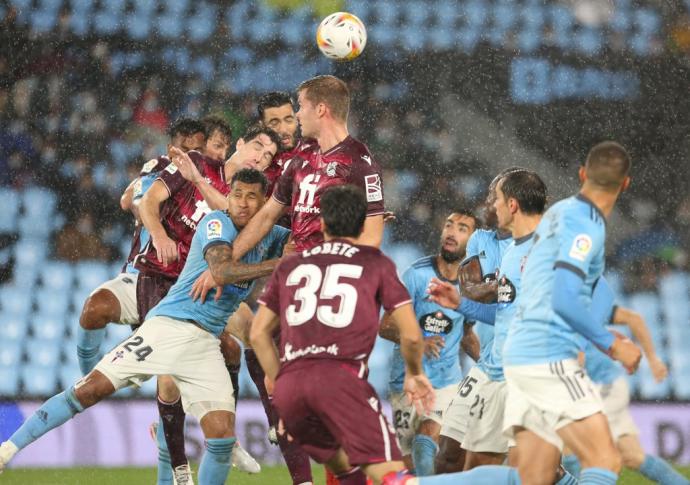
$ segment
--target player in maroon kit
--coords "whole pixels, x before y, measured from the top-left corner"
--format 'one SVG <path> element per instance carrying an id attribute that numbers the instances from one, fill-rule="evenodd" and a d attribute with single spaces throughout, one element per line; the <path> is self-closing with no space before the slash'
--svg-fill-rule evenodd
<path id="1" fill-rule="evenodd" d="M 342 485 L 363 483 L 362 471 L 378 484 L 387 475 L 396 473 L 404 469 L 394 432 L 383 414 L 379 397 L 366 379 L 368 358 L 373 348 L 378 331 L 380 306 L 390 313 L 400 332 L 402 353 L 406 364 L 405 391 L 413 402 L 427 409 L 433 404 L 433 389 L 422 370 L 423 340 L 407 291 L 398 277 L 394 263 L 374 247 L 357 244 L 365 223 L 368 208 L 364 192 L 359 188 L 348 185 L 328 188 L 322 195 L 320 222 L 326 241 L 283 261 L 273 273 L 259 302 L 261 306 L 252 324 L 251 341 L 268 378 L 275 383 L 273 399 L 286 431 L 317 462 L 326 464 L 337 476 Z M 281 334 L 278 356 L 271 336 L 279 326 Z"/>

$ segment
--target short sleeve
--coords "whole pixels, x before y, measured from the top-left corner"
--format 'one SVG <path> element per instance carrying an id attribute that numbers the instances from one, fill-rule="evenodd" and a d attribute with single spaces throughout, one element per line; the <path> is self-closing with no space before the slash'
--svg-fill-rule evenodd
<path id="1" fill-rule="evenodd" d="M 478 255 L 479 253 L 478 247 L 479 245 L 478 241 L 480 232 L 476 230 L 470 237 L 467 243 L 466 248 L 466 259 L 473 257 Z"/>
<path id="2" fill-rule="evenodd" d="M 560 217 L 560 222 L 557 227 L 560 251 L 554 266 L 565 268 L 577 274 L 584 279 L 595 256 L 603 250 L 604 238 L 604 227 L 590 218 L 587 214 L 579 214 L 574 211 L 564 211 Z"/>
<path id="3" fill-rule="evenodd" d="M 157 180 L 161 180 L 167 188 L 171 196 L 180 190 L 187 182 L 181 174 L 175 165 L 171 163 L 163 170 L 159 174 Z"/>
<path id="4" fill-rule="evenodd" d="M 296 159 L 292 159 L 277 180 L 272 195 L 273 198 L 282 205 L 288 206 L 291 205 L 292 200 L 293 182 L 296 168 L 300 163 L 302 159 L 298 158 Z"/>
<path id="5" fill-rule="evenodd" d="M 383 215 L 384 211 L 384 193 L 381 172 L 377 163 L 371 159 L 371 157 L 368 153 L 353 160 L 350 173 L 347 182 L 362 188 L 365 192 L 367 199 L 368 206 L 367 211 L 367 216 Z"/>
<path id="6" fill-rule="evenodd" d="M 290 234 L 290 230 L 280 226 L 275 225 L 270 233 L 271 237 L 268 253 L 266 259 L 272 259 L 280 257 L 282 254 L 283 248 L 286 243 L 288 239 Z"/>
<path id="7" fill-rule="evenodd" d="M 234 241 L 238 234 L 236 229 L 228 217 L 219 211 L 214 211 L 203 218 L 199 224 L 196 233 L 200 240 L 202 249 L 202 253 L 205 257 L 206 252 L 210 247 L 221 244 L 230 245 Z"/>
<path id="8" fill-rule="evenodd" d="M 166 168 L 170 164 L 170 160 L 166 157 L 161 157 L 152 159 L 145 163 L 142 167 L 140 172 L 140 176 L 143 176 L 159 172 Z"/>
<path id="9" fill-rule="evenodd" d="M 398 276 L 396 268 L 393 262 L 385 256 L 380 259 L 381 281 L 379 291 L 381 298 L 381 303 L 383 307 L 388 313 L 406 304 L 412 302 L 410 294 L 403 283 Z"/>
<path id="10" fill-rule="evenodd" d="M 258 303 L 265 306 L 276 314 L 280 316 L 280 296 L 279 291 L 281 287 L 280 283 L 281 279 L 280 274 L 282 273 L 279 265 L 273 272 L 268 281 L 261 295 L 258 299 Z"/>

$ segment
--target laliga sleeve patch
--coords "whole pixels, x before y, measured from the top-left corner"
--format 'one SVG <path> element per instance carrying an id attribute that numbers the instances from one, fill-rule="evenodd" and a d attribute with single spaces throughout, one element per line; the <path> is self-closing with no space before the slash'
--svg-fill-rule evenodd
<path id="1" fill-rule="evenodd" d="M 154 158 L 150 160 L 144 164 L 141 170 L 141 172 L 146 174 L 150 173 L 153 168 L 155 168 L 158 163 L 158 160 Z"/>
<path id="2" fill-rule="evenodd" d="M 569 253 L 570 257 L 576 260 L 584 262 L 587 256 L 590 252 L 593 246 L 591 237 L 586 234 L 580 234 L 575 237 Z"/>
<path id="3" fill-rule="evenodd" d="M 216 219 L 212 219 L 207 222 L 206 235 L 208 240 L 217 239 L 221 237 L 222 229 L 222 224 L 220 220 Z"/>
<path id="4" fill-rule="evenodd" d="M 175 174 L 178 170 L 177 166 L 173 163 L 170 163 L 165 169 L 165 171 L 171 174 Z"/>
<path id="5" fill-rule="evenodd" d="M 379 174 L 374 174 L 365 176 L 365 185 L 367 198 L 367 202 L 375 202 L 383 200 L 381 181 Z"/>

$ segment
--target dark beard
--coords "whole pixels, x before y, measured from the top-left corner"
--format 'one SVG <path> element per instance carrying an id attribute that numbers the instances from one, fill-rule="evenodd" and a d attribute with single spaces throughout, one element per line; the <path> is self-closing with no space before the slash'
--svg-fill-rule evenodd
<path id="1" fill-rule="evenodd" d="M 441 247 L 440 255 L 443 260 L 447 263 L 454 263 L 462 259 L 462 255 L 460 253 L 448 251 L 442 248 Z"/>

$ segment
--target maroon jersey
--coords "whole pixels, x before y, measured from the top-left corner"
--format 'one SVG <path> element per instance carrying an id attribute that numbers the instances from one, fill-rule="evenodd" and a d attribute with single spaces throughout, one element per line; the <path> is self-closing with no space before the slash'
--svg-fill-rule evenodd
<path id="1" fill-rule="evenodd" d="M 381 172 L 378 164 L 373 160 L 367 146 L 349 136 L 344 140 L 323 154 L 318 148 L 304 151 L 290 159 L 278 181 L 272 196 L 280 204 L 290 206 L 292 214 L 291 228 L 297 251 L 309 249 L 323 241 L 323 235 L 320 230 L 320 196 L 328 187 L 345 184 L 353 184 L 365 190 L 368 203 L 367 216 L 380 215 L 384 213 L 384 199 Z"/>
<path id="2" fill-rule="evenodd" d="M 167 156 L 163 155 L 156 158 L 152 159 L 147 162 L 143 165 L 139 175 L 143 176 L 162 171 L 164 169 L 171 163 L 170 159 Z"/>
<path id="3" fill-rule="evenodd" d="M 282 152 L 276 155 L 272 161 L 271 165 L 264 171 L 264 174 L 267 178 L 269 182 L 269 186 L 267 192 L 267 196 L 270 197 L 275 189 L 276 184 L 279 178 L 292 159 L 298 156 L 304 152 L 314 151 L 318 148 L 318 144 L 313 140 L 303 140 L 299 139 L 293 149 Z"/>
<path id="4" fill-rule="evenodd" d="M 354 245 L 344 240 L 333 239 L 286 259 L 273 273 L 259 301 L 280 316 L 281 337 L 280 344 L 281 371 L 296 362 L 309 362 L 305 359 L 334 359 L 366 363 L 375 342 L 379 327 L 380 308 L 391 311 L 411 301 L 409 294 L 398 277 L 394 263 L 375 247 Z"/>
<path id="5" fill-rule="evenodd" d="M 182 271 L 197 224 L 211 210 L 200 192 L 194 185 L 183 178 L 174 164 L 169 164 L 160 174 L 156 180 L 163 181 L 171 196 L 161 206 L 160 212 L 161 222 L 168 236 L 177 243 L 178 259 L 167 265 L 158 261 L 156 251 L 151 239 L 142 249 L 135 262 L 135 267 L 144 273 L 160 275 L 172 279 L 176 279 Z M 208 183 L 225 196 L 229 193 L 230 188 L 225 181 L 223 164 L 204 157 L 201 153 L 191 150 L 188 154 Z"/>

